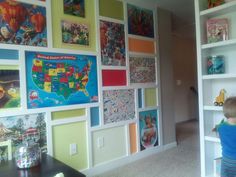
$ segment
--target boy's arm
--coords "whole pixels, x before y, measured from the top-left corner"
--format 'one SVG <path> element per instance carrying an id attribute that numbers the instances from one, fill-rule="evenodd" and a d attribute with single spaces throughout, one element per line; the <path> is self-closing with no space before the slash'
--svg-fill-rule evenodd
<path id="1" fill-rule="evenodd" d="M 215 126 L 212 130 L 213 132 L 217 132 L 219 127 L 224 121 L 224 119 L 222 119 L 220 123 L 215 125 Z"/>

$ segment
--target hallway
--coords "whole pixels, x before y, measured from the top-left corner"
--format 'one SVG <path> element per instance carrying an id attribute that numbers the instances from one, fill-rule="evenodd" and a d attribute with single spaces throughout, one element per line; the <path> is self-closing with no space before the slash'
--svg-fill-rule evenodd
<path id="1" fill-rule="evenodd" d="M 97 177 L 200 177 L 200 150 L 198 122 L 194 120 L 195 121 L 190 121 L 182 123 L 176 124 L 176 130 L 177 140 L 178 146 L 163 152 L 137 161 L 109 172 L 96 176 Z"/>

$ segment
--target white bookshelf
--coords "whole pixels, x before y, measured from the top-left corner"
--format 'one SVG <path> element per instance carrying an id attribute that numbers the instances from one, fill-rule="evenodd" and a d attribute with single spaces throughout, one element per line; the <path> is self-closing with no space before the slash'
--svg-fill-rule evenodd
<path id="1" fill-rule="evenodd" d="M 197 52 L 198 74 L 199 103 L 199 115 L 200 131 L 201 165 L 201 177 L 214 177 L 214 159 L 221 156 L 221 151 L 220 140 L 218 136 L 215 132 L 212 132 L 212 129 L 224 118 L 221 106 L 214 106 L 214 101 L 217 95 L 218 96 L 221 89 L 226 89 L 226 96 L 236 96 L 236 35 L 236 1 L 232 1 L 219 6 L 213 8 L 207 9 L 207 0 L 195 0 L 195 7 L 196 29 Z M 228 40 L 212 43 L 207 43 L 206 28 L 206 21 L 211 18 L 227 18 L 229 22 L 229 38 Z M 225 73 L 221 74 L 213 74 L 211 75 L 207 74 L 207 57 L 215 55 L 223 55 L 225 62 Z"/>

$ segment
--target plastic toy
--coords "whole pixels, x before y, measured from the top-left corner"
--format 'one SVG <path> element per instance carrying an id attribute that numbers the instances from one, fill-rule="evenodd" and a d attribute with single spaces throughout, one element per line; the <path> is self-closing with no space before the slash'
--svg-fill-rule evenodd
<path id="1" fill-rule="evenodd" d="M 225 99 L 225 93 L 226 93 L 225 89 L 221 89 L 219 94 L 215 99 L 214 105 L 217 106 L 223 106 Z"/>
<path id="2" fill-rule="evenodd" d="M 225 3 L 225 1 L 223 0 L 208 0 L 208 8 L 212 8 L 220 5 Z"/>

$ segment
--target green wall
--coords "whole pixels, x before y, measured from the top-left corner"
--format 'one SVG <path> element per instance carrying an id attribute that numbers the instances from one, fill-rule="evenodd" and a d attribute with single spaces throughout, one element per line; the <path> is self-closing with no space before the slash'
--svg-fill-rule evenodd
<path id="1" fill-rule="evenodd" d="M 86 169 L 88 166 L 88 159 L 87 155 L 88 151 L 87 143 L 86 122 L 84 121 L 82 122 L 74 123 L 56 126 L 53 127 L 52 131 L 53 141 L 53 145 L 54 157 L 68 165 L 77 170 Z M 76 143 L 77 147 L 78 153 L 74 155 L 70 155 L 70 153 L 69 148 L 71 143 Z"/>

